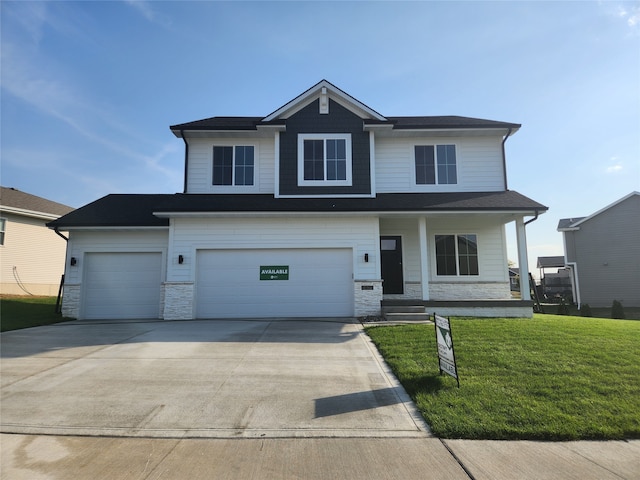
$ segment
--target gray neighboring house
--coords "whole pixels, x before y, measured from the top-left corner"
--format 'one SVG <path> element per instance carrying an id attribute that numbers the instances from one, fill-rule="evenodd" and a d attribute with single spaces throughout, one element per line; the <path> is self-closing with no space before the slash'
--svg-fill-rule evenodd
<path id="1" fill-rule="evenodd" d="M 613 300 L 620 300 L 626 308 L 640 306 L 640 192 L 635 191 L 589 216 L 564 219 L 560 220 L 557 229 L 563 236 L 566 267 L 570 269 L 573 286 L 573 297 L 578 305 L 586 303 L 593 307 L 604 307 L 611 306 Z"/>

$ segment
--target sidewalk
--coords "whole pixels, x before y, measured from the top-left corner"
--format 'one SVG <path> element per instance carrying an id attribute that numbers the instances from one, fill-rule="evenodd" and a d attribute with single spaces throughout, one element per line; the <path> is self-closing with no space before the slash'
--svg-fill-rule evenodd
<path id="1" fill-rule="evenodd" d="M 161 439 L 10 435 L 1 435 L 1 479 L 13 480 L 72 479 L 77 480 L 126 479 L 149 480 L 218 480 L 235 479 L 250 480 L 297 479 L 314 480 L 337 479 L 360 480 L 420 480 L 437 479 L 460 480 L 609 480 L 634 480 L 640 478 L 640 441 L 626 442 L 579 442 L 557 443 L 475 441 L 450 440 L 445 442 L 465 467 L 460 466 L 439 439 L 313 438 L 279 439 Z"/>

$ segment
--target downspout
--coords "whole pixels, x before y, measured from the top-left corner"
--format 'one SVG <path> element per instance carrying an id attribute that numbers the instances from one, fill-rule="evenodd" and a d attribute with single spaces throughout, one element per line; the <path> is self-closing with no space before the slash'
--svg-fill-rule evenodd
<path id="1" fill-rule="evenodd" d="M 534 218 L 531 219 L 523 223 L 525 227 L 529 224 L 537 220 L 539 216 L 539 211 L 537 210 L 536 209 Z"/>
<path id="2" fill-rule="evenodd" d="M 576 290 L 573 292 L 575 295 L 575 299 L 579 310 L 581 307 L 581 297 L 579 283 L 578 274 L 577 270 L 578 270 L 577 262 L 569 262 L 565 261 L 565 265 L 571 269 L 572 273 L 572 286 Z"/>
<path id="3" fill-rule="evenodd" d="M 184 130 L 181 129 L 180 132 L 181 138 L 182 138 L 185 145 L 185 154 L 184 181 L 184 189 L 183 193 L 187 193 L 187 180 L 188 168 L 189 146 L 184 135 Z"/>
<path id="4" fill-rule="evenodd" d="M 505 144 L 512 132 L 512 128 L 509 128 L 507 134 L 504 138 L 502 142 L 502 149 L 503 169 L 504 187 L 506 192 L 508 190 L 507 177 L 506 161 Z M 537 219 L 537 214 L 536 217 Z"/>
<path id="5" fill-rule="evenodd" d="M 61 301 L 62 297 L 65 278 L 64 272 L 61 277 L 55 308 L 55 313 L 57 314 L 61 313 Z M 57 226 L 54 228 L 54 232 L 59 236 L 64 239 L 67 244 L 67 248 L 65 250 L 65 273 L 66 271 L 67 260 L 68 252 L 68 243 L 69 239 L 62 234 Z"/>

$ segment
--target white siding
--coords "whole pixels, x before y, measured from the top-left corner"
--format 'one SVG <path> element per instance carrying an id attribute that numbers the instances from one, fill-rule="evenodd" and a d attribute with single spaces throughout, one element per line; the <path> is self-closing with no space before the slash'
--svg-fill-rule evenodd
<path id="1" fill-rule="evenodd" d="M 273 138 L 244 138 L 240 137 L 225 139 L 189 139 L 189 153 L 187 177 L 187 193 L 274 193 L 274 171 L 275 143 Z M 255 149 L 254 164 L 255 168 L 254 187 L 216 186 L 212 185 L 213 145 L 253 145 Z"/>
<path id="2" fill-rule="evenodd" d="M 502 139 L 498 137 L 478 137 L 406 138 L 382 138 L 376 137 L 376 187 L 378 193 L 427 192 L 438 192 L 499 191 L 504 190 L 504 182 L 501 143 Z M 416 185 L 414 168 L 414 145 L 432 145 L 434 144 L 456 144 L 458 184 L 452 185 Z"/>
<path id="3" fill-rule="evenodd" d="M 168 230 L 126 231 L 80 231 L 70 231 L 70 237 L 65 280 L 65 284 L 80 284 L 82 281 L 84 257 L 85 253 L 94 252 L 159 252 L 163 254 L 163 264 L 166 257 L 168 238 Z M 77 262 L 73 267 L 69 264 L 71 257 L 76 258 Z"/>
<path id="4" fill-rule="evenodd" d="M 0 216 L 6 219 L 4 245 L 0 246 L 0 270 L 1 274 L 0 293 L 23 295 L 31 294 L 52 296 L 57 294 L 64 265 L 66 242 L 52 230 L 48 229 L 44 220 L 1 212 Z"/>
<path id="5" fill-rule="evenodd" d="M 377 265 L 378 218 L 329 217 L 253 218 L 231 218 L 192 219 L 184 218 L 172 220 L 172 244 L 167 275 L 167 280 L 171 282 L 195 282 L 196 250 L 213 249 L 327 248 L 348 248 L 353 250 L 353 271 L 355 279 L 379 279 L 379 265 Z M 176 258 L 183 254 L 184 264 L 178 264 Z M 364 262 L 364 253 L 369 253 L 369 262 Z"/>

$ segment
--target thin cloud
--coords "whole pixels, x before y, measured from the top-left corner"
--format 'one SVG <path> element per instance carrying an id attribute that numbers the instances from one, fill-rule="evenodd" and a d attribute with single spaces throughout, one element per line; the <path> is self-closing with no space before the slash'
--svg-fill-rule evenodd
<path id="1" fill-rule="evenodd" d="M 169 27 L 170 23 L 168 19 L 164 16 L 160 15 L 152 6 L 152 2 L 145 0 L 124 0 L 125 4 L 129 6 L 135 10 L 142 15 L 145 19 L 151 23 L 158 24 L 164 27 Z"/>
<path id="2" fill-rule="evenodd" d="M 612 174 L 621 172 L 623 170 L 623 166 L 619 164 L 615 164 L 617 165 L 610 166 L 606 168 L 605 172 L 608 174 Z"/>

